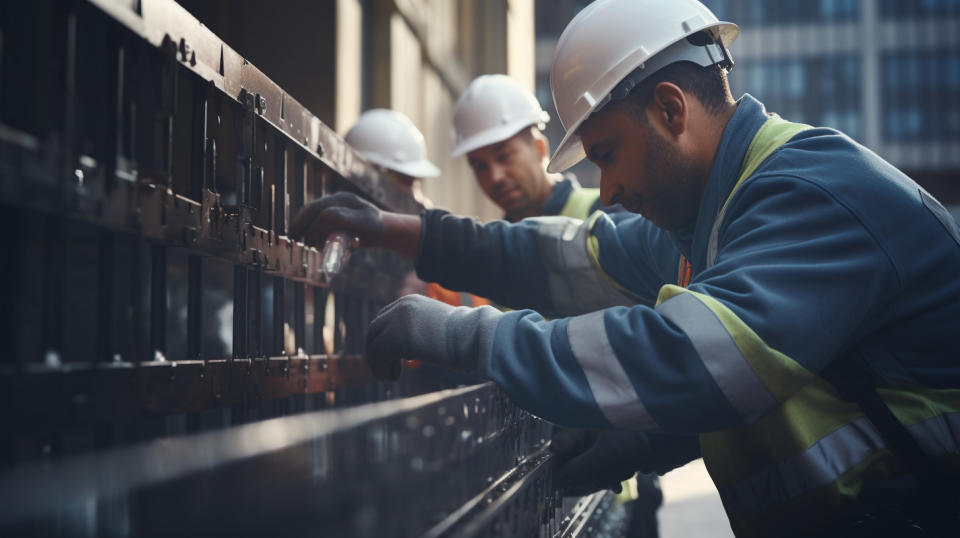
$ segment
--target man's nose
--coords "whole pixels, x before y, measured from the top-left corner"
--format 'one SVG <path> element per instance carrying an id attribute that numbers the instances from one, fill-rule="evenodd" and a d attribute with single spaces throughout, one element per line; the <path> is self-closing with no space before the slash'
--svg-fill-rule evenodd
<path id="1" fill-rule="evenodd" d="M 498 186 L 504 182 L 507 178 L 507 176 L 505 168 L 496 164 L 492 164 L 490 167 L 490 180 L 493 185 Z"/>
<path id="2" fill-rule="evenodd" d="M 600 190 L 600 195 L 603 205 L 610 206 L 620 202 L 622 198 L 623 189 L 605 174 L 601 173 Z"/>

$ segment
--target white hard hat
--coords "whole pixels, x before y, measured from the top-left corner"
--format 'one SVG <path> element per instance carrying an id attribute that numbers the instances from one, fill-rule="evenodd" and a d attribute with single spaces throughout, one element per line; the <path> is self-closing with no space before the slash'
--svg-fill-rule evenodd
<path id="1" fill-rule="evenodd" d="M 453 114 L 453 137 L 455 146 L 452 152 L 453 157 L 462 155 L 481 147 L 505 140 L 528 126 L 535 125 L 542 129 L 544 124 L 549 121 L 549 116 L 542 108 L 534 95 L 513 78 L 501 74 L 481 75 L 473 80 L 455 104 Z"/>
<path id="2" fill-rule="evenodd" d="M 550 161 L 548 171 L 555 172 L 563 171 L 583 159 L 585 154 L 577 131 L 585 119 L 612 99 L 621 99 L 647 76 L 670 64 L 680 61 L 690 61 L 703 66 L 719 64 L 727 68 L 733 67 L 727 49 L 740 33 L 736 24 L 719 21 L 711 11 L 697 0 L 597 0 L 582 10 L 567 26 L 558 41 L 550 72 L 550 84 L 556 110 L 566 133 Z M 694 44 L 685 38 L 704 30 L 716 43 Z"/>
<path id="3" fill-rule="evenodd" d="M 345 141 L 367 160 L 388 169 L 416 178 L 435 177 L 440 174 L 440 170 L 426 158 L 426 147 L 423 135 L 405 115 L 395 111 L 384 109 L 371 109 L 361 115 L 357 122 L 346 134 Z"/>

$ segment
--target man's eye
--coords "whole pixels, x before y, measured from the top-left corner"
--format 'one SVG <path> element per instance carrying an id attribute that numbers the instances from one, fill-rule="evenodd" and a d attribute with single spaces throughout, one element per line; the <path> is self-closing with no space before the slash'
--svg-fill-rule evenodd
<path id="1" fill-rule="evenodd" d="M 606 164 L 612 161 L 614 152 L 613 147 L 609 149 L 603 150 L 598 151 L 594 150 L 589 153 L 590 158 L 594 163 L 598 164 Z"/>
<path id="2" fill-rule="evenodd" d="M 508 153 L 502 153 L 497 156 L 497 162 L 502 164 L 505 163 L 510 160 L 512 154 Z"/>

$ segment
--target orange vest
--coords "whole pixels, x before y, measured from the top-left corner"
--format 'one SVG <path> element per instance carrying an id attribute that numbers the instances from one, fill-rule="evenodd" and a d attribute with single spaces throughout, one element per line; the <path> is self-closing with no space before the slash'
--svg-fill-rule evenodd
<path id="1" fill-rule="evenodd" d="M 427 283 L 426 296 L 440 301 L 453 306 L 462 306 L 475 307 L 491 304 L 489 300 L 464 292 L 457 292 L 449 290 L 435 283 Z"/>

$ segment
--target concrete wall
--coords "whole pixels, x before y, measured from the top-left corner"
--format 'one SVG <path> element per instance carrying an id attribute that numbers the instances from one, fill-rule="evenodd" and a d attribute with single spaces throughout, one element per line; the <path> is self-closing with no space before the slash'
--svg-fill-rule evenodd
<path id="1" fill-rule="evenodd" d="M 506 73 L 516 76 L 533 89 L 534 63 L 533 0 L 378 0 L 368 3 L 365 56 L 368 94 L 366 108 L 382 107 L 395 109 L 409 116 L 423 133 L 427 142 L 429 158 L 442 169 L 442 177 L 424 180 L 424 192 L 436 205 L 456 213 L 488 219 L 501 217 L 501 211 L 487 199 L 477 187 L 464 157 L 450 159 L 452 108 L 458 96 L 475 76 L 487 73 Z"/>

